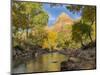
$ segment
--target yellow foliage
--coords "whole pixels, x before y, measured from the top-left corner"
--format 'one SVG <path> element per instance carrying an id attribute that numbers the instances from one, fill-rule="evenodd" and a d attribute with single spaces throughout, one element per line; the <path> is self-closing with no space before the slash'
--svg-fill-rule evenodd
<path id="1" fill-rule="evenodd" d="M 48 48 L 48 44 L 46 39 L 44 39 L 43 44 L 42 48 L 43 47 L 44 48 Z"/>
<path id="2" fill-rule="evenodd" d="M 55 48 L 57 43 L 56 44 L 57 36 L 57 32 L 52 31 L 48 31 L 47 34 L 47 38 L 44 39 L 43 46 L 41 47 L 45 48 L 49 48 L 49 49 L 53 48 L 54 49 Z"/>
<path id="3" fill-rule="evenodd" d="M 51 31 L 49 31 L 48 34 L 48 40 L 52 43 L 54 43 L 56 41 L 57 37 L 57 32 Z"/>

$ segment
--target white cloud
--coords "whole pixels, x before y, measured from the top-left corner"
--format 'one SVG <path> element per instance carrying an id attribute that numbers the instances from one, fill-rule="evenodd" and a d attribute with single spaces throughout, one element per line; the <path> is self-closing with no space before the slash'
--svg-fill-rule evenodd
<path id="1" fill-rule="evenodd" d="M 56 18 L 56 17 L 49 13 L 49 20 L 55 20 Z"/>

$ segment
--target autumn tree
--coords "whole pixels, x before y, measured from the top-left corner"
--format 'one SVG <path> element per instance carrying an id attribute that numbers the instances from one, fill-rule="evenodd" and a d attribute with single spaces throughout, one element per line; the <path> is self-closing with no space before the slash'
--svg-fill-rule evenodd
<path id="1" fill-rule="evenodd" d="M 48 31 L 47 34 L 47 36 L 44 40 L 43 44 L 43 48 L 47 48 L 51 51 L 56 48 L 57 44 L 57 32 L 53 31 Z"/>

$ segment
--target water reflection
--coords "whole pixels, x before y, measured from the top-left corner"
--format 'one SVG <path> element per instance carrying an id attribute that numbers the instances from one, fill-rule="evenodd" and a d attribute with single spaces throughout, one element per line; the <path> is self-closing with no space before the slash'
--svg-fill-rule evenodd
<path id="1" fill-rule="evenodd" d="M 13 72 L 20 73 L 33 72 L 42 72 L 55 71 L 60 71 L 61 67 L 61 62 L 66 61 L 67 61 L 68 58 L 66 58 L 68 57 L 62 54 L 60 54 L 56 52 L 54 53 L 47 53 L 40 56 L 32 60 L 25 62 L 27 63 L 23 65 L 22 63 L 20 66 L 19 68 L 19 66 L 16 68 L 14 68 L 15 71 Z"/>

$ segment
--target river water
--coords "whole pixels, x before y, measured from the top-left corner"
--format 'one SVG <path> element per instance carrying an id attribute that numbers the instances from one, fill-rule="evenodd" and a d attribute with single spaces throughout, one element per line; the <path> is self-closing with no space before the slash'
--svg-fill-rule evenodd
<path id="1" fill-rule="evenodd" d="M 37 72 L 43 72 L 56 71 L 60 71 L 61 67 L 61 62 L 66 61 L 68 60 L 67 56 L 63 55 L 64 54 L 60 54 L 56 52 L 54 53 L 49 53 L 43 54 L 40 56 L 39 56 L 32 60 L 26 62 L 28 63 L 24 64 L 20 64 L 18 67 L 14 68 L 13 69 L 13 73 L 24 73 Z"/>

